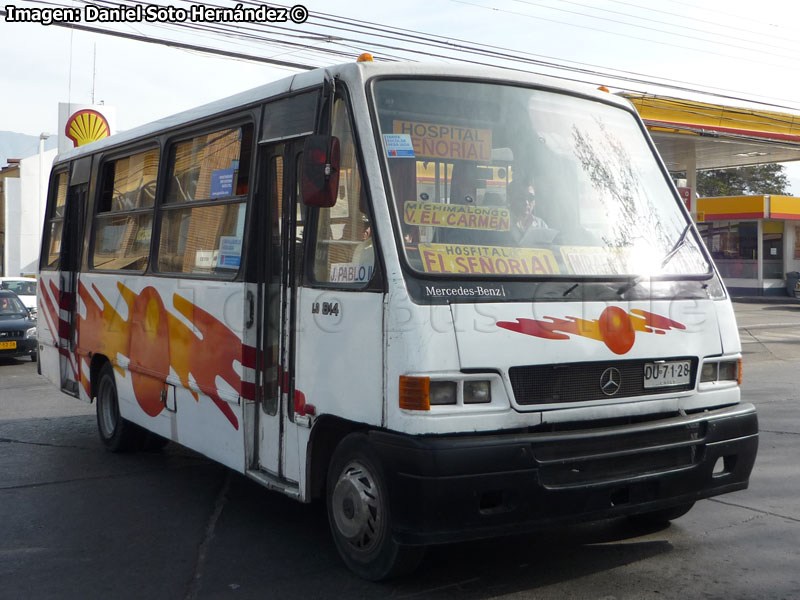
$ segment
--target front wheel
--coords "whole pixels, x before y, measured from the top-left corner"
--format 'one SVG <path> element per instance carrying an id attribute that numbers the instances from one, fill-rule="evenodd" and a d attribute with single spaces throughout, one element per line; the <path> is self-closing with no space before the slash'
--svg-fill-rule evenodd
<path id="1" fill-rule="evenodd" d="M 424 547 L 403 546 L 394 541 L 391 532 L 391 516 L 388 493 L 381 465 L 363 434 L 351 434 L 340 443 L 333 456 L 328 472 L 326 497 L 329 523 L 339 554 L 350 569 L 363 578 L 374 581 L 383 580 L 409 572 L 416 568 L 424 555 Z"/>
<path id="2" fill-rule="evenodd" d="M 131 450 L 138 449 L 141 445 L 143 430 L 134 424 L 124 419 L 120 416 L 118 400 L 113 368 L 107 361 L 100 370 L 98 381 L 96 399 L 96 409 L 98 430 L 101 440 L 106 447 L 113 452 L 125 452 Z"/>

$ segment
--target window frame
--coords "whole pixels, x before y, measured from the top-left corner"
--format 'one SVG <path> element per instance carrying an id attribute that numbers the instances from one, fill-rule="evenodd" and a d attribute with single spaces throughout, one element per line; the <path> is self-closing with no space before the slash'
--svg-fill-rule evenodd
<path id="1" fill-rule="evenodd" d="M 392 225 L 392 234 L 404 278 L 409 287 L 417 290 L 434 283 L 453 285 L 458 284 L 473 286 L 482 282 L 506 286 L 506 292 L 513 286 L 523 289 L 543 283 L 566 283 L 570 285 L 575 282 L 604 284 L 609 281 L 624 282 L 630 279 L 629 275 L 610 276 L 573 275 L 568 278 L 561 278 L 550 276 L 499 276 L 489 279 L 481 275 L 468 275 L 456 273 L 425 273 L 414 268 L 410 263 L 401 237 L 397 232 L 401 231 L 402 217 L 396 210 L 396 193 L 391 181 L 389 161 L 382 150 L 383 144 L 380 122 L 380 112 L 375 87 L 379 82 L 403 80 L 447 82 L 508 86 L 551 93 L 603 104 L 628 113 L 633 116 L 637 126 L 657 164 L 657 168 L 672 193 L 673 199 L 683 213 L 687 224 L 692 226 L 689 233 L 699 249 L 701 255 L 709 265 L 709 270 L 704 273 L 680 275 L 680 281 L 699 282 L 712 280 L 716 274 L 710 255 L 707 251 L 685 205 L 675 189 L 671 176 L 659 158 L 659 154 L 642 121 L 632 106 L 621 106 L 610 100 L 596 97 L 578 90 L 571 90 L 540 84 L 534 84 L 511 80 L 453 75 L 404 75 L 379 75 L 369 78 L 365 83 L 365 90 L 375 145 Z M 654 282 L 667 282 L 678 281 L 674 275 L 656 275 L 650 279 Z M 421 296 L 416 299 L 430 304 L 436 300 Z M 515 294 L 509 294 L 507 301 L 517 298 Z M 526 299 L 531 295 L 526 291 L 521 295 Z M 481 301 L 498 301 L 490 299 Z"/>
<path id="2" fill-rule="evenodd" d="M 50 178 L 49 192 L 47 201 L 46 214 L 43 225 L 44 229 L 42 237 L 42 242 L 40 252 L 39 271 L 59 271 L 61 268 L 61 245 L 63 241 L 66 218 L 66 204 L 69 187 L 70 171 L 70 163 L 66 164 L 57 166 L 53 171 Z M 61 230 L 61 239 L 59 247 L 59 257 L 51 264 L 46 262 L 49 255 L 49 249 L 52 238 L 52 224 L 59 221 L 62 225 Z M 57 200 L 59 187 L 58 180 L 61 175 L 66 175 L 66 182 L 64 202 L 64 213 L 61 217 L 54 216 L 57 206 Z"/>
<path id="3" fill-rule="evenodd" d="M 375 211 L 366 173 L 363 144 L 355 118 L 350 92 L 345 84 L 337 80 L 336 90 L 333 99 L 334 104 L 338 98 L 344 103 L 355 147 L 355 159 L 361 181 L 361 192 L 365 197 L 366 213 L 370 222 L 374 256 L 374 271 L 371 279 L 365 282 L 329 282 L 317 280 L 314 275 L 320 217 L 320 208 L 306 207 L 305 242 L 305 254 L 303 268 L 303 286 L 317 289 L 359 292 L 375 292 L 382 293 L 386 291 L 383 261 L 379 236 L 375 225 Z M 326 125 L 328 131 L 332 133 L 333 123 L 329 121 Z M 329 105 L 325 104 L 320 107 L 320 111 L 326 111 Z M 303 202 L 301 197 L 297 202 Z"/>
<path id="4" fill-rule="evenodd" d="M 90 235 L 86 259 L 88 270 L 92 272 L 109 273 L 144 274 L 149 270 L 153 256 L 153 237 L 155 229 L 156 211 L 161 186 L 163 159 L 163 146 L 159 143 L 158 136 L 138 144 L 102 156 L 98 162 L 93 180 L 94 191 Z M 152 215 L 151 228 L 151 235 L 147 258 L 143 269 L 108 269 L 100 267 L 96 267 L 94 263 L 98 221 L 107 215 L 126 215 L 124 216 L 147 214 L 148 212 Z M 128 210 L 100 212 L 101 200 L 105 182 L 105 170 L 108 164 L 139 154 L 147 152 L 155 149 L 159 152 L 154 201 L 152 207 L 140 208 Z"/>
<path id="5" fill-rule="evenodd" d="M 151 275 L 169 278 L 182 278 L 196 280 L 208 280 L 224 282 L 241 280 L 246 270 L 245 266 L 249 236 L 249 222 L 251 218 L 253 192 L 255 187 L 258 164 L 258 143 L 259 131 L 253 110 L 260 110 L 261 104 L 247 112 L 219 119 L 209 119 L 190 128 L 185 128 L 162 138 L 161 148 L 166 160 L 161 161 L 159 168 L 159 183 L 154 206 L 155 212 L 149 270 Z M 176 271 L 163 270 L 159 269 L 161 233 L 165 214 L 173 211 L 244 203 L 245 209 L 242 250 L 239 268 L 228 273 L 187 273 Z M 200 201 L 166 202 L 166 182 L 170 176 L 171 162 L 171 152 L 176 145 L 200 136 L 229 129 L 243 129 L 251 126 L 250 157 L 247 194 L 231 196 L 224 199 L 209 199 Z M 240 147 L 240 159 L 244 147 L 243 143 Z"/>

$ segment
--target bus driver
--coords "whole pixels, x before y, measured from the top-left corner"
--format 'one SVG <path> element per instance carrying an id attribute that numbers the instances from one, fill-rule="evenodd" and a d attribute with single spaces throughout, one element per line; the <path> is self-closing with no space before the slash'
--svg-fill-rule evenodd
<path id="1" fill-rule="evenodd" d="M 540 217 L 535 214 L 535 190 L 532 178 L 527 179 L 519 178 L 511 181 L 508 186 L 509 207 L 511 214 L 511 229 L 514 240 L 517 244 L 523 246 L 535 242 L 550 241 L 541 238 L 553 236 L 542 235 L 545 230 L 550 231 L 546 222 Z"/>

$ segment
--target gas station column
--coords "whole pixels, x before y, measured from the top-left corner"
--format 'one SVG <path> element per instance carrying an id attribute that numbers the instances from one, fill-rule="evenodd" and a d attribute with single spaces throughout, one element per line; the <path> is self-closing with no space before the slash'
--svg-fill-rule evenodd
<path id="1" fill-rule="evenodd" d="M 686 160 L 686 174 L 687 186 L 690 190 L 690 201 L 689 203 L 691 216 L 694 222 L 697 223 L 697 180 L 696 157 L 696 148 L 693 142 L 689 147 Z"/>

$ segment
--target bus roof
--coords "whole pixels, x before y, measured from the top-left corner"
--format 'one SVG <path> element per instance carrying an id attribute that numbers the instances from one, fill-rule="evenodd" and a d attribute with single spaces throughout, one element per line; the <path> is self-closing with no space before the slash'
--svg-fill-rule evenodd
<path id="1" fill-rule="evenodd" d="M 220 115 L 262 102 L 272 97 L 322 84 L 326 73 L 339 77 L 346 83 L 353 85 L 363 85 L 369 79 L 376 76 L 443 77 L 471 79 L 483 79 L 537 86 L 587 95 L 633 109 L 631 103 L 615 95 L 599 91 L 595 87 L 565 79 L 500 68 L 408 62 L 381 63 L 371 62 L 353 62 L 300 73 L 145 124 L 78 148 L 71 149 L 56 156 L 55 164 L 98 152 L 207 118 Z"/>

